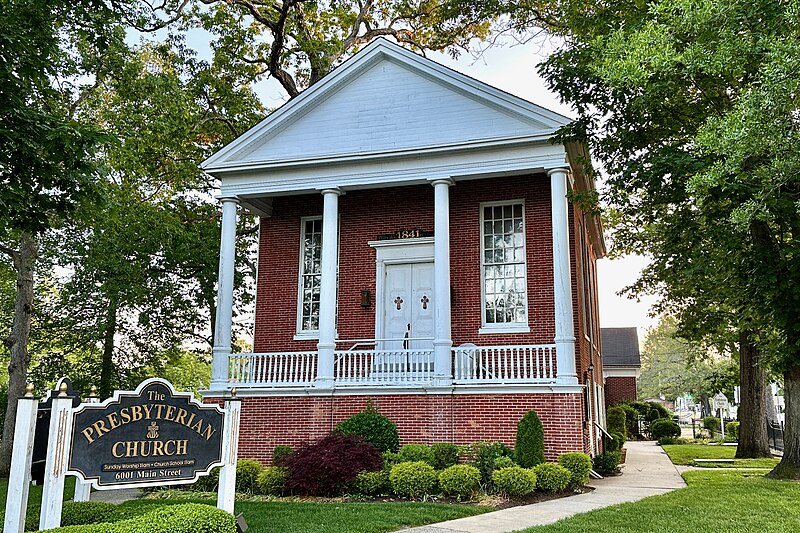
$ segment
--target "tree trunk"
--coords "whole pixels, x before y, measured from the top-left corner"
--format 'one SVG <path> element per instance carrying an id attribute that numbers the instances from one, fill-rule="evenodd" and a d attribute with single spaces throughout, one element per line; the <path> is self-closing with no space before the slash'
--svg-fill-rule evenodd
<path id="1" fill-rule="evenodd" d="M 760 349 L 752 341 L 752 332 L 742 330 L 739 334 L 741 403 L 738 411 L 739 425 L 739 440 L 735 458 L 752 458 L 771 457 L 766 426 L 766 405 L 764 399 L 765 371 L 762 365 Z"/>
<path id="2" fill-rule="evenodd" d="M 783 456 L 780 462 L 766 477 L 777 479 L 800 479 L 800 364 L 795 356 L 794 363 L 784 373 L 785 422 L 784 431 L 784 445 Z"/>
<path id="3" fill-rule="evenodd" d="M 110 397 L 112 392 L 112 377 L 116 370 L 113 360 L 114 346 L 114 337 L 116 332 L 117 322 L 118 299 L 116 294 L 112 294 L 110 298 L 107 313 L 104 336 L 103 347 L 103 354 L 99 390 L 100 397 L 103 399 Z"/>
<path id="4" fill-rule="evenodd" d="M 18 399 L 24 395 L 30 361 L 30 355 L 27 348 L 34 302 L 34 284 L 33 269 L 37 256 L 37 242 L 31 234 L 23 232 L 19 240 L 19 249 L 12 257 L 17 276 L 16 283 L 15 311 L 11 332 L 3 342 L 10 353 L 8 392 L 8 404 L 4 423 L 2 440 L 0 444 L 0 477 L 7 478 L 9 474 L 12 452 Z"/>
<path id="5" fill-rule="evenodd" d="M 701 417 L 705 417 L 710 416 L 711 410 L 710 406 L 709 397 L 707 393 L 701 393 L 700 397 L 701 411 Z"/>

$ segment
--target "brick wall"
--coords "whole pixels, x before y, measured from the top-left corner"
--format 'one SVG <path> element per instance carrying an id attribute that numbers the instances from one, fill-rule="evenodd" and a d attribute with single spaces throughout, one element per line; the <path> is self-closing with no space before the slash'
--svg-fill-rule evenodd
<path id="1" fill-rule="evenodd" d="M 545 433 L 545 452 L 548 460 L 555 460 L 559 454 L 568 451 L 586 451 L 583 443 L 582 400 L 581 394 L 493 394 L 477 395 L 403 394 L 405 395 L 349 396 L 304 396 L 243 398 L 239 456 L 253 458 L 267 464 L 270 460 L 275 445 L 284 444 L 296 447 L 304 443 L 312 442 L 328 434 L 336 425 L 364 408 L 370 398 L 380 413 L 392 419 L 398 426 L 401 444 L 447 442 L 466 444 L 484 441 L 501 441 L 513 447 L 517 423 L 524 413 L 531 409 L 535 410 L 543 422 Z"/>
<path id="2" fill-rule="evenodd" d="M 605 393 L 606 405 L 610 407 L 617 402 L 625 400 L 636 400 L 636 377 L 607 377 L 605 383 Z"/>

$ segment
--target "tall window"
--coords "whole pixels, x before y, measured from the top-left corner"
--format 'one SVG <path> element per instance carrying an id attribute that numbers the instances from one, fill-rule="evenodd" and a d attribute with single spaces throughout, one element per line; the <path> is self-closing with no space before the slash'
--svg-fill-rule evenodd
<path id="1" fill-rule="evenodd" d="M 522 201 L 515 202 L 482 204 L 482 265 L 483 293 L 483 325 L 488 330 L 496 329 L 505 330 L 514 328 L 527 327 L 527 296 L 525 231 Z"/>
<path id="2" fill-rule="evenodd" d="M 300 258 L 298 313 L 298 333 L 318 331 L 319 327 L 320 294 L 321 274 L 322 230 L 322 219 L 318 217 L 302 219 L 301 224 L 302 228 Z"/>

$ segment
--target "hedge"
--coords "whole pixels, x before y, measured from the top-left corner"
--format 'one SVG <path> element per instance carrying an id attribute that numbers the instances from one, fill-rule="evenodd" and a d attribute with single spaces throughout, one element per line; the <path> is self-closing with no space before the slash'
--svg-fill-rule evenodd
<path id="1" fill-rule="evenodd" d="M 397 494 L 402 496 L 419 497 L 425 496 L 431 494 L 435 488 L 438 477 L 433 467 L 429 464 L 423 461 L 417 461 L 415 462 L 402 462 L 392 467 L 389 477 L 392 489 Z"/>
<path id="2" fill-rule="evenodd" d="M 469 498 L 478 487 L 481 477 L 480 471 L 476 467 L 469 465 L 452 465 L 439 473 L 439 486 L 441 490 L 445 495 L 465 499 Z"/>
<path id="3" fill-rule="evenodd" d="M 535 490 L 537 483 L 537 477 L 534 471 L 517 466 L 495 470 L 492 475 L 492 480 L 498 492 L 510 497 L 519 497 L 528 495 Z"/>
<path id="4" fill-rule="evenodd" d="M 379 414 L 370 400 L 364 410 L 354 415 L 336 426 L 336 432 L 347 435 L 358 435 L 364 440 L 371 443 L 382 452 L 397 452 L 399 445 L 399 435 L 396 425 L 388 418 Z"/>
<path id="5" fill-rule="evenodd" d="M 536 488 L 544 491 L 557 493 L 563 491 L 569 486 L 571 478 L 571 472 L 559 464 L 553 463 L 541 463 L 532 469 L 536 475 Z"/>
<path id="6" fill-rule="evenodd" d="M 557 460 L 558 464 L 569 470 L 571 475 L 570 480 L 569 487 L 573 489 L 589 482 L 589 475 L 592 468 L 592 460 L 589 455 L 581 452 L 568 452 L 560 455 Z"/>

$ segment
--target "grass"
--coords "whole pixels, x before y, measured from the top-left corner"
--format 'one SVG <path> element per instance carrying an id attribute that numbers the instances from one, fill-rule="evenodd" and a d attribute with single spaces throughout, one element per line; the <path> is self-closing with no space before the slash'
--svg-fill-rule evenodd
<path id="1" fill-rule="evenodd" d="M 685 472 L 684 477 L 689 487 L 662 495 L 577 515 L 554 524 L 526 529 L 526 533 L 631 533 L 635 532 L 662 533 L 749 533 L 754 531 L 775 533 L 796 532 L 800 521 L 800 483 L 765 479 L 762 472 L 705 470 Z"/>
<path id="2" fill-rule="evenodd" d="M 27 518 L 32 521 L 32 516 L 38 517 L 41 504 L 43 486 L 39 485 L 37 486 L 31 486 L 29 490 Z M 0 479 L 0 521 L 4 518 L 7 496 L 8 479 Z M 70 476 L 65 479 L 64 497 L 64 501 L 71 499 L 74 493 L 75 478 Z"/>
<path id="3" fill-rule="evenodd" d="M 734 446 L 714 446 L 699 444 L 691 444 L 687 445 L 664 445 L 663 448 L 675 465 L 682 465 L 697 466 L 693 460 L 697 458 L 704 459 L 733 459 L 737 448 Z M 777 465 L 780 459 L 775 458 L 762 458 L 760 459 L 735 459 L 734 463 L 703 464 L 702 467 L 723 468 L 763 468 L 770 469 Z"/>

